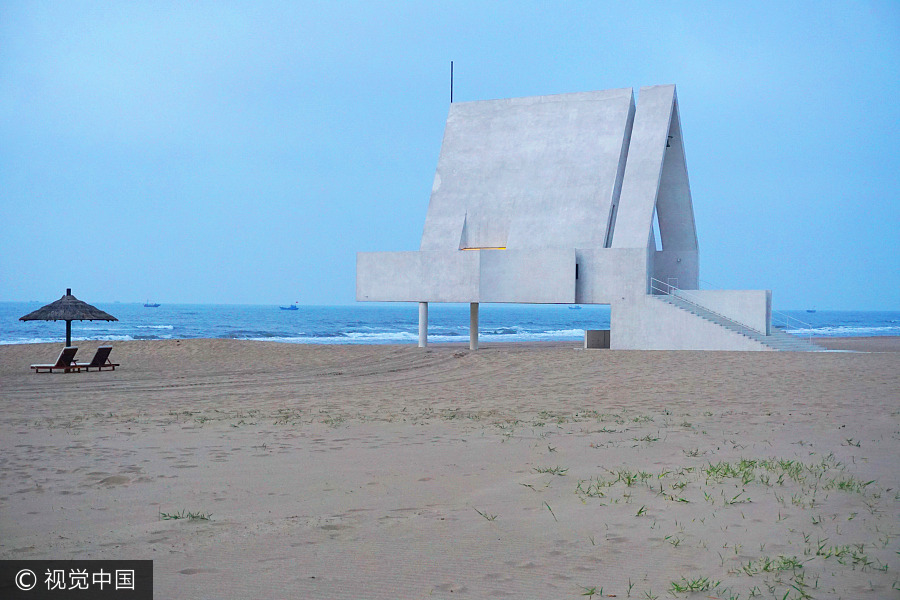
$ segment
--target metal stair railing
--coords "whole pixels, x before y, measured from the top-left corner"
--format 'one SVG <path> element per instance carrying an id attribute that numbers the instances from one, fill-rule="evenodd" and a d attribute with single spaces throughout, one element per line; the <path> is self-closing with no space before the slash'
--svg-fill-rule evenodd
<path id="1" fill-rule="evenodd" d="M 741 333 L 755 340 L 757 336 L 767 337 L 765 333 L 745 325 L 736 321 L 732 318 L 713 311 L 703 304 L 699 299 L 687 292 L 668 283 L 651 277 L 650 286 L 651 290 L 660 294 L 678 298 L 691 305 L 695 306 L 724 320 L 730 324 L 739 328 Z M 692 295 L 695 299 L 691 299 Z M 765 343 L 764 341 L 756 340 Z"/>
<path id="2" fill-rule="evenodd" d="M 804 338 L 811 343 L 813 325 L 779 311 L 771 310 L 771 324 L 773 327 L 777 326 L 781 329 L 802 329 L 805 333 L 796 334 L 784 333 L 800 338 Z M 722 289 L 711 282 L 701 279 L 699 283 L 711 286 L 710 289 Z"/>
<path id="3" fill-rule="evenodd" d="M 790 328 L 795 330 L 800 329 L 806 333 L 794 334 L 784 332 L 788 335 L 793 335 L 804 338 L 811 343 L 813 325 L 779 311 L 772 310 L 772 326 L 780 325 L 782 329 Z M 776 322 L 776 318 L 783 322 Z"/>

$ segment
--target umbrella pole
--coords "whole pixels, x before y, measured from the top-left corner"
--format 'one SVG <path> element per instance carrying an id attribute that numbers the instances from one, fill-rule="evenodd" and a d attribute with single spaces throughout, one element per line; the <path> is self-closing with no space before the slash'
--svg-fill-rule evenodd
<path id="1" fill-rule="evenodd" d="M 71 321 L 67 319 L 66 324 L 66 347 L 71 346 Z"/>

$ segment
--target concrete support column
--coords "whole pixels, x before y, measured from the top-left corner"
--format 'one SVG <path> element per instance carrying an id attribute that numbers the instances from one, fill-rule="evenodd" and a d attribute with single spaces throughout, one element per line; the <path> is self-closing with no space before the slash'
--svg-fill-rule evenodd
<path id="1" fill-rule="evenodd" d="M 479 303 L 470 303 L 470 350 L 478 350 L 478 329 L 479 307 Z"/>
<path id="2" fill-rule="evenodd" d="M 419 302 L 419 315 L 418 338 L 418 347 L 423 348 L 427 346 L 428 311 L 428 302 Z"/>

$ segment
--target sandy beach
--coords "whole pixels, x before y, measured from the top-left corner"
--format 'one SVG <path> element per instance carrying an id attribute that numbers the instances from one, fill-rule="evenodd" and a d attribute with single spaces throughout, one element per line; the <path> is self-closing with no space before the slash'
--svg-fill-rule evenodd
<path id="1" fill-rule="evenodd" d="M 55 359 L 60 345 L 0 345 L 0 558 L 153 559 L 156 598 L 751 598 L 897 598 L 900 579 L 900 346 L 897 337 L 822 341 L 840 353 L 586 351 L 571 343 L 488 345 L 473 353 L 462 346 L 314 346 L 227 340 L 115 342 L 112 358 L 123 366 L 113 372 L 33 375 L 28 365 Z M 79 342 L 79 356 L 86 361 L 101 342 Z"/>

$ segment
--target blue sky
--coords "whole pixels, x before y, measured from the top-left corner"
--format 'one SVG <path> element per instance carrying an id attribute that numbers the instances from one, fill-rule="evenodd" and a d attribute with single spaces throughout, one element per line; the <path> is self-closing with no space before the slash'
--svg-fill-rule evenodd
<path id="1" fill-rule="evenodd" d="M 508 2 L 5 2 L 0 9 L 0 300 L 53 300 L 68 287 L 88 302 L 157 300 L 164 303 L 347 304 L 354 302 L 356 251 L 416 250 L 420 239 L 449 102 L 449 61 L 455 63 L 455 100 L 463 101 L 676 83 L 700 246 L 701 278 L 718 288 L 772 288 L 775 308 L 898 310 L 900 302 L 900 4 L 893 2 L 700 3 Z"/>

